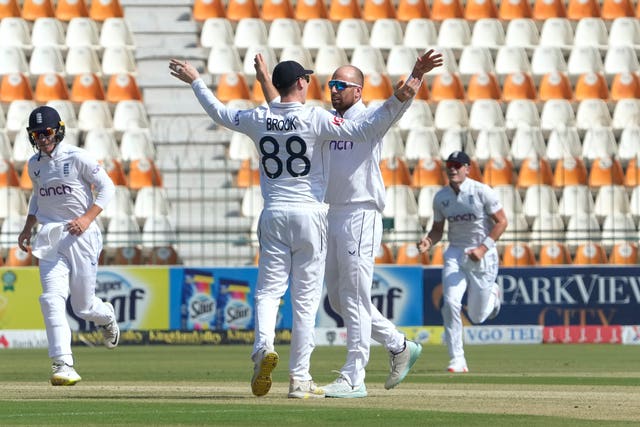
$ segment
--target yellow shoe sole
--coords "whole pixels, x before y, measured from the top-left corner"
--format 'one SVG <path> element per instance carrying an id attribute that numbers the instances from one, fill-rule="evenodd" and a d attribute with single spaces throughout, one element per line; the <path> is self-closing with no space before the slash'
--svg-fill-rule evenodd
<path id="1" fill-rule="evenodd" d="M 270 352 L 265 355 L 261 362 L 260 369 L 253 377 L 251 383 L 252 393 L 256 396 L 263 396 L 268 393 L 272 385 L 272 381 L 271 374 L 277 365 L 279 358 L 278 354 L 274 352 Z"/>

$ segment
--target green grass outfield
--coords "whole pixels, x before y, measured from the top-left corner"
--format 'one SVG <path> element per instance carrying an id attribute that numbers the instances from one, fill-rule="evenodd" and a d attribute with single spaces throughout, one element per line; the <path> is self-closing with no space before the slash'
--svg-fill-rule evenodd
<path id="1" fill-rule="evenodd" d="M 472 425 L 525 426 L 529 425 L 566 426 L 638 425 L 640 421 L 640 347 L 615 345 L 511 345 L 466 346 L 470 373 L 453 375 L 444 371 L 448 360 L 445 346 L 424 346 L 422 356 L 404 382 L 395 389 L 387 391 L 382 387 L 388 371 L 388 356 L 381 347 L 374 347 L 367 375 L 368 397 L 363 399 L 287 399 L 288 381 L 288 346 L 279 346 L 280 362 L 274 373 L 274 384 L 268 396 L 257 398 L 251 395 L 249 383 L 252 372 L 249 346 L 124 346 L 111 351 L 101 348 L 75 348 L 76 368 L 84 380 L 73 387 L 53 387 L 48 384 L 49 362 L 45 350 L 0 350 L 0 425 L 257 425 L 262 426 L 319 425 L 372 426 Z M 319 385 L 332 381 L 345 358 L 345 347 L 317 347 L 312 357 L 312 374 Z"/>

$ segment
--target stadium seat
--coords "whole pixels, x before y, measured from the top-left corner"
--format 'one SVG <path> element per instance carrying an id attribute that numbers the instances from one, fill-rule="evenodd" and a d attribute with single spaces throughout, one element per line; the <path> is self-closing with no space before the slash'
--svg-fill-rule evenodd
<path id="1" fill-rule="evenodd" d="M 534 218 L 541 216 L 558 213 L 558 204 L 554 189 L 551 185 L 543 184 L 534 184 L 527 187 L 524 194 L 522 210 L 530 223 Z"/>
<path id="2" fill-rule="evenodd" d="M 587 184 L 588 173 L 584 163 L 580 157 L 565 157 L 557 160 L 555 165 L 552 185 L 557 188 L 562 188 L 566 186 L 585 185 Z"/>
<path id="3" fill-rule="evenodd" d="M 369 44 L 374 47 L 381 49 L 385 52 L 387 52 L 395 46 L 401 46 L 403 42 L 403 30 L 398 20 L 390 18 L 391 19 L 379 19 L 374 22 L 371 28 L 369 40 Z M 407 74 L 410 70 L 406 70 Z"/>
<path id="4" fill-rule="evenodd" d="M 633 17 L 634 13 L 633 4 L 631 0 L 603 0 L 601 6 L 601 15 L 604 20 L 610 20 L 612 21 L 618 18 L 627 17 Z"/>
<path id="5" fill-rule="evenodd" d="M 573 260 L 573 265 L 584 265 L 607 264 L 607 257 L 605 249 L 599 243 L 593 242 L 589 242 L 578 246 Z"/>
<path id="6" fill-rule="evenodd" d="M 433 123 L 436 128 L 443 131 L 450 128 L 464 128 L 468 127 L 468 114 L 464 103 L 458 99 L 443 99 L 438 102 L 434 115 Z"/>
<path id="7" fill-rule="evenodd" d="M 405 157 L 410 165 L 414 165 L 421 159 L 438 157 L 438 150 L 439 144 L 435 130 L 430 127 L 419 126 L 409 129 L 405 139 Z"/>
<path id="8" fill-rule="evenodd" d="M 511 19 L 508 23 L 505 38 L 505 46 L 513 46 L 522 47 L 530 51 L 539 44 L 540 34 L 535 22 L 533 19 L 525 17 Z M 511 5 L 516 5 L 528 2 L 507 2 Z"/>
<path id="9" fill-rule="evenodd" d="M 433 101 L 437 102 L 448 99 L 454 99 L 465 100 L 465 90 L 458 74 L 445 72 L 441 74 L 436 75 L 431 83 L 430 96 Z"/>
<path id="10" fill-rule="evenodd" d="M 636 186 L 640 185 L 640 150 L 637 150 L 635 156 L 630 159 L 625 170 L 624 185 L 629 188 L 632 188 Z"/>
<path id="11" fill-rule="evenodd" d="M 61 49 L 52 45 L 45 46 L 36 46 L 33 50 L 29 62 L 29 73 L 33 76 L 38 76 L 49 73 L 55 73 L 64 76 L 65 72 L 64 62 Z"/>
<path id="12" fill-rule="evenodd" d="M 604 217 L 602 224 L 602 236 L 601 234 L 602 244 L 606 251 L 610 251 L 614 245 L 627 242 L 638 241 L 638 236 L 634 219 L 630 213 L 615 212 Z"/>
<path id="13" fill-rule="evenodd" d="M 582 157 L 589 162 L 592 162 L 599 158 L 607 158 L 615 156 L 617 153 L 617 148 L 614 134 L 612 128 L 608 127 L 595 127 L 586 130 L 583 138 Z M 605 166 L 606 162 L 602 166 L 607 170 L 609 170 L 609 165 Z"/>
<path id="14" fill-rule="evenodd" d="M 465 3 L 464 18 L 472 21 L 476 21 L 485 18 L 498 18 L 498 10 L 494 1 L 492 0 L 467 0 Z"/>
<path id="15" fill-rule="evenodd" d="M 0 187 L 19 187 L 19 177 L 15 168 L 10 159 L 6 158 L 0 158 Z"/>
<path id="16" fill-rule="evenodd" d="M 130 162 L 128 177 L 128 187 L 133 190 L 138 190 L 141 188 L 149 186 L 162 186 L 162 177 L 155 164 L 152 159 L 138 159 Z"/>
<path id="17" fill-rule="evenodd" d="M 471 106 L 469 113 L 469 128 L 476 133 L 482 130 L 495 129 L 505 129 L 505 123 L 502 109 L 500 103 L 495 99 L 481 98 L 475 100 Z"/>
<path id="18" fill-rule="evenodd" d="M 260 7 L 260 16 L 262 20 L 269 21 L 273 21 L 277 19 L 294 19 L 294 10 L 289 0 L 264 0 Z"/>
<path id="19" fill-rule="evenodd" d="M 216 92 L 216 96 L 222 103 L 237 99 L 249 99 L 251 98 L 248 85 L 244 77 L 241 73 L 228 73 L 221 76 Z"/>
<path id="20" fill-rule="evenodd" d="M 329 3 L 328 16 L 332 21 L 339 22 L 346 19 L 361 19 L 362 16 L 360 8 L 359 2 L 355 0 L 331 0 Z"/>
<path id="21" fill-rule="evenodd" d="M 88 130 L 84 139 L 84 146 L 97 160 L 102 161 L 105 159 L 110 158 L 121 161 L 122 157 L 118 145 L 114 131 L 111 129 L 97 128 Z"/>
<path id="22" fill-rule="evenodd" d="M 515 176 L 512 162 L 508 158 L 500 157 L 494 157 L 487 159 L 484 168 L 482 181 L 487 184 L 493 187 L 501 185 L 513 185 L 515 182 Z"/>
<path id="23" fill-rule="evenodd" d="M 314 19 L 328 19 L 328 11 L 326 7 L 325 2 L 320 0 L 308 0 L 306 1 L 296 1 L 294 15 L 295 13 L 295 19 L 299 21 L 307 21 Z"/>
<path id="24" fill-rule="evenodd" d="M 22 5 L 21 14 L 24 19 L 30 21 L 34 21 L 40 18 L 53 18 L 55 15 L 54 8 L 52 0 L 24 0 Z"/>
<path id="25" fill-rule="evenodd" d="M 0 129 L 0 158 L 3 159 L 11 160 L 11 154 L 12 150 L 11 141 L 6 130 L 3 125 Z M 2 119 L 0 119 L 0 125 L 2 125 Z M 2 117 L 2 113 L 0 110 L 0 117 Z"/>
<path id="26" fill-rule="evenodd" d="M 393 81 L 397 81 L 402 78 L 412 70 L 419 53 L 416 48 L 402 45 L 395 45 L 390 48 L 386 60 L 386 71 L 392 80 Z"/>
<path id="27" fill-rule="evenodd" d="M 502 23 L 496 18 L 481 18 L 475 22 L 471 33 L 470 44 L 474 46 L 480 46 L 489 48 L 493 52 L 505 44 L 505 32 Z"/>
<path id="28" fill-rule="evenodd" d="M 302 40 L 301 29 L 297 21 L 291 18 L 275 18 L 271 24 L 268 31 L 267 44 L 274 49 L 281 49 L 290 46 L 301 46 Z"/>
<path id="29" fill-rule="evenodd" d="M 133 35 L 126 20 L 122 17 L 111 17 L 106 19 L 105 19 L 101 26 L 99 40 L 99 45 L 106 48 L 115 47 L 133 47 L 135 43 L 134 42 Z"/>
<path id="30" fill-rule="evenodd" d="M 5 17 L 0 20 L 0 45 L 5 46 L 13 46 L 26 49 L 30 49 L 31 45 L 31 32 L 28 21 L 20 17 Z"/>
<path id="31" fill-rule="evenodd" d="M 602 73 L 604 70 L 604 65 L 599 50 L 593 46 L 574 46 L 572 49 L 567 62 L 567 71 L 568 75 L 573 81 L 578 78 L 581 74 L 592 72 L 593 73 Z"/>
<path id="32" fill-rule="evenodd" d="M 88 17 L 89 13 L 85 0 L 58 0 L 56 3 L 55 13 L 55 17 L 61 21 L 70 22 L 75 18 L 79 18 Z"/>
<path id="33" fill-rule="evenodd" d="M 515 72 L 517 73 L 511 73 L 505 76 L 502 91 L 502 100 L 509 102 L 516 100 L 533 100 L 537 99 L 537 92 L 531 75 L 527 73 Z"/>
<path id="34" fill-rule="evenodd" d="M 385 187 L 388 187 L 392 185 L 411 185 L 411 178 L 408 166 L 407 166 L 405 161 L 399 157 L 394 157 L 392 158 L 385 158 L 380 161 L 380 169 Z"/>
<path id="35" fill-rule="evenodd" d="M 574 20 L 581 20 L 586 18 L 595 17 L 601 17 L 600 6 L 600 2 L 597 0 L 568 0 L 567 5 L 567 18 Z"/>
<path id="36" fill-rule="evenodd" d="M 630 44 L 634 46 L 640 45 L 640 24 L 637 19 L 632 14 L 631 16 L 615 18 L 610 24 L 609 33 L 609 45 L 623 45 Z"/>
<path id="37" fill-rule="evenodd" d="M 249 47 L 256 45 L 267 45 L 268 39 L 268 31 L 265 23 L 266 22 L 259 18 L 242 18 L 237 24 L 234 37 L 234 45 L 242 55 Z"/>
<path id="38" fill-rule="evenodd" d="M 475 106 L 476 101 L 495 101 L 501 99 L 501 91 L 495 74 L 491 73 L 480 72 L 476 74 L 471 75 L 467 87 L 467 100 L 474 103 Z M 500 110 L 500 121 L 504 121 L 502 112 Z"/>
<path id="39" fill-rule="evenodd" d="M 148 264 L 155 265 L 173 265 L 180 264 L 180 258 L 176 250 L 173 246 L 161 246 L 159 247 L 154 247 L 151 251 L 147 257 Z"/>
<path id="40" fill-rule="evenodd" d="M 235 186 L 239 188 L 245 188 L 250 187 L 255 185 L 259 185 L 260 179 L 260 174 L 257 163 L 257 159 L 247 159 L 242 161 L 237 174 Z"/>
<path id="41" fill-rule="evenodd" d="M 403 45 L 421 50 L 430 45 L 437 45 L 438 34 L 434 23 L 432 20 L 424 18 L 418 18 L 407 22 L 404 30 Z"/>
<path id="42" fill-rule="evenodd" d="M 104 0 L 94 1 L 92 0 L 89 11 L 89 17 L 95 21 L 102 22 L 109 18 L 121 18 L 124 16 L 122 8 L 118 0 Z"/>
<path id="43" fill-rule="evenodd" d="M 640 218 L 640 185 L 636 185 L 631 191 L 629 204 L 629 208 L 630 212 L 636 221 Z"/>
<path id="44" fill-rule="evenodd" d="M 167 214 L 159 214 L 150 216 L 146 219 L 142 228 L 142 248 L 148 251 L 158 248 L 172 248 L 172 245 L 176 243 L 176 234 L 173 226 Z M 165 255 L 165 259 L 171 257 L 175 258 L 175 249 L 172 254 Z M 157 255 L 162 255 L 162 251 L 158 251 Z M 163 262 L 170 262 L 170 260 L 168 259 Z M 176 263 L 174 259 L 172 263 Z"/>
<path id="45" fill-rule="evenodd" d="M 0 199 L 3 203 L 0 203 L 0 219 L 7 220 L 7 218 L 19 218 L 22 223 L 16 235 L 18 235 L 24 224 L 24 217 L 27 212 L 27 202 L 23 190 L 16 186 L 0 186 Z"/>
<path id="46" fill-rule="evenodd" d="M 415 166 L 411 175 L 411 184 L 415 189 L 428 186 L 440 186 L 445 185 L 446 181 L 445 175 L 443 169 L 443 165 L 441 160 L 432 156 L 431 158 L 423 158 L 419 160 L 416 166 Z"/>
<path id="47" fill-rule="evenodd" d="M 381 160 L 399 158 L 404 162 L 404 145 L 401 132 L 397 127 L 391 127 L 383 137 L 382 139 Z"/>
<path id="48" fill-rule="evenodd" d="M 537 106 L 534 100 L 526 99 L 516 99 L 509 102 L 506 108 L 505 115 L 505 126 L 508 131 L 515 131 L 519 126 L 540 127 L 540 114 Z"/>
<path id="49" fill-rule="evenodd" d="M 233 45 L 234 35 L 234 31 L 230 21 L 223 17 L 211 17 L 203 21 L 202 28 L 200 32 L 200 43 L 202 47 L 211 47 L 215 45 Z"/>
<path id="50" fill-rule="evenodd" d="M 535 185 L 546 185 L 550 186 L 553 185 L 553 176 L 551 168 L 547 160 L 542 157 L 534 158 L 524 158 L 520 166 L 516 181 L 516 187 L 520 189 L 525 189 Z"/>
<path id="51" fill-rule="evenodd" d="M 366 75 L 373 73 L 386 74 L 386 67 L 382 53 L 378 48 L 366 45 L 361 45 L 353 48 L 353 50 L 350 63 L 358 68 Z M 365 85 L 365 91 L 366 89 L 366 83 Z"/>
<path id="52" fill-rule="evenodd" d="M 634 98 L 640 98 L 640 79 L 635 73 L 619 73 L 612 77 L 614 78 L 611 84 L 610 96 L 612 101 L 620 101 L 621 99 Z"/>
<path id="53" fill-rule="evenodd" d="M 29 100 L 33 99 L 33 94 L 29 80 L 24 73 L 12 73 L 10 74 L 6 74 L 2 76 L 2 80 L 0 84 L 0 102 L 9 103 L 15 100 Z M 0 126 L 1 128 L 5 126 Z"/>
<path id="54" fill-rule="evenodd" d="M 106 227 L 111 219 L 116 216 L 124 214 L 129 215 L 133 215 L 133 204 L 131 192 L 127 186 L 117 185 L 115 188 L 114 194 L 111 200 L 103 210 L 98 218 L 102 221 L 102 226 Z"/>
<path id="55" fill-rule="evenodd" d="M 532 249 L 524 242 L 507 243 L 504 248 L 502 264 L 503 267 L 515 267 L 532 266 L 536 265 L 535 255 Z"/>
<path id="56" fill-rule="evenodd" d="M 601 220 L 610 215 L 616 213 L 626 213 L 630 212 L 630 202 L 624 186 L 620 185 L 605 185 L 598 188 L 594 203 L 594 212 L 597 216 L 599 220 Z"/>
<path id="57" fill-rule="evenodd" d="M 621 73 L 638 73 L 640 66 L 634 47 L 627 45 L 616 45 L 614 46 L 610 46 L 605 56 L 603 66 L 604 73 L 608 78 L 612 78 Z"/>
<path id="58" fill-rule="evenodd" d="M 447 19 L 456 18 L 465 18 L 463 3 L 459 0 L 434 0 L 431 4 L 431 19 L 435 21 L 443 21 Z"/>
<path id="59" fill-rule="evenodd" d="M 65 63 L 65 72 L 70 76 L 75 76 L 87 73 L 93 73 L 100 77 L 102 76 L 102 69 L 98 55 L 92 46 L 71 46 L 68 51 Z"/>
<path id="60" fill-rule="evenodd" d="M 95 21 L 87 17 L 73 17 L 68 23 L 65 38 L 65 43 L 67 47 L 76 46 L 88 46 L 99 47 L 99 32 L 98 27 Z"/>
<path id="61" fill-rule="evenodd" d="M 614 244 L 609 253 L 608 260 L 609 264 L 618 265 L 637 265 L 639 261 L 638 260 L 638 244 L 633 242 L 622 242 L 620 243 Z"/>
<path id="62" fill-rule="evenodd" d="M 131 74 L 135 74 L 137 71 L 132 51 L 125 46 L 109 46 L 104 49 L 101 62 L 102 72 L 105 76 L 124 73 Z"/>
<path id="63" fill-rule="evenodd" d="M 302 35 L 302 45 L 307 48 L 314 51 L 323 46 L 335 45 L 335 32 L 332 24 L 330 20 L 321 18 L 307 20 L 304 24 Z"/>
<path id="64" fill-rule="evenodd" d="M 560 215 L 556 213 L 539 213 L 532 219 L 531 230 L 529 237 L 529 244 L 535 252 L 539 252 L 541 246 L 547 243 L 557 241 L 563 241 L 565 237 L 564 223 Z M 527 213 L 525 211 L 525 217 L 527 217 Z"/>
<path id="65" fill-rule="evenodd" d="M 278 62 L 278 60 L 274 49 L 266 45 L 257 45 L 247 48 L 241 70 L 245 77 L 248 84 L 252 84 L 255 80 L 255 72 L 254 59 L 257 54 L 261 54 L 264 60 L 267 65 L 267 69 L 273 69 Z"/>
<path id="66" fill-rule="evenodd" d="M 475 143 L 475 159 L 479 162 L 480 166 L 484 166 L 487 161 L 491 158 L 498 157 L 505 158 L 509 156 L 509 150 L 510 150 L 508 137 L 504 128 L 488 128 L 479 130 Z"/>
<path id="67" fill-rule="evenodd" d="M 16 245 L 8 249 L 7 258 L 5 264 L 6 267 L 28 267 L 34 265 L 34 258 L 31 253 L 31 248 L 27 248 L 27 253 L 21 249 Z"/>
<path id="68" fill-rule="evenodd" d="M 386 243 L 382 242 L 380 246 L 376 252 L 375 259 L 375 264 L 395 264 L 395 259 L 393 253 L 390 247 Z"/>
<path id="69" fill-rule="evenodd" d="M 215 77 L 228 73 L 237 73 L 241 72 L 243 68 L 239 52 L 235 46 L 223 45 L 215 45 L 211 47 L 207 62 L 207 71 Z"/>
<path id="70" fill-rule="evenodd" d="M 473 140 L 470 130 L 464 126 L 454 126 L 446 129 L 445 128 L 442 134 L 439 152 L 440 158 L 443 160 L 447 159 L 452 152 L 457 151 L 465 151 L 472 159 L 470 174 L 470 178 L 473 171 L 475 146 Z"/>
<path id="71" fill-rule="evenodd" d="M 98 127 L 111 128 L 113 127 L 113 119 L 107 102 L 100 100 L 86 100 L 80 106 L 78 112 L 78 126 L 80 130 L 85 131 Z"/>
<path id="72" fill-rule="evenodd" d="M 415 196 L 411 187 L 407 185 L 396 185 L 387 187 L 386 196 L 386 205 L 383 213 L 383 217 L 390 218 L 411 215 L 417 215 L 417 202 Z"/>
<path id="73" fill-rule="evenodd" d="M 563 72 L 552 71 L 543 75 L 538 90 L 538 96 L 541 101 L 546 101 L 558 99 L 573 100 L 573 92 L 569 78 Z"/>
<path id="74" fill-rule="evenodd" d="M 107 173 L 111 179 L 115 185 L 127 186 L 127 180 L 125 172 L 121 162 L 115 159 L 108 158 L 100 162 Z"/>
<path id="75" fill-rule="evenodd" d="M 626 129 L 633 129 L 640 126 L 640 100 L 635 98 L 624 98 L 616 102 L 613 112 L 611 126 L 619 138 Z M 621 146 L 623 141 L 619 139 L 619 144 L 618 153 L 621 158 L 626 157 L 628 158 L 628 154 L 622 154 L 619 152 L 624 151 Z M 629 154 L 633 154 L 631 151 Z"/>
<path id="76" fill-rule="evenodd" d="M 608 43 L 608 34 L 605 22 L 601 17 L 585 17 L 577 21 L 574 33 L 574 46 L 593 46 L 604 49 Z"/>
<path id="77" fill-rule="evenodd" d="M 34 100 L 28 100 L 15 100 L 10 103 L 7 109 L 5 126 L 10 135 L 15 135 L 15 133 L 24 129 L 28 124 L 28 119 L 29 115 L 37 105 Z"/>
<path id="78" fill-rule="evenodd" d="M 517 19 L 527 18 L 528 19 L 532 17 L 533 13 L 532 9 L 528 0 L 512 0 L 510 1 L 501 1 L 498 13 L 499 18 L 503 20 L 511 21 Z"/>
<path id="79" fill-rule="evenodd" d="M 600 99 L 607 100 L 609 97 L 609 93 L 606 80 L 602 74 L 589 72 L 579 75 L 574 92 L 574 97 L 576 101 L 582 101 L 588 99 Z"/>
<path id="80" fill-rule="evenodd" d="M 621 164 L 617 158 L 607 157 L 594 158 L 589 170 L 588 183 L 590 187 L 595 188 L 614 185 L 615 186 L 620 186 L 624 184 L 624 173 Z"/>
<path id="81" fill-rule="evenodd" d="M 145 129 L 150 127 L 150 125 L 144 105 L 140 100 L 121 100 L 115 106 L 113 116 L 113 127 L 116 132 L 121 133 L 131 129 L 145 128 Z"/>
<path id="82" fill-rule="evenodd" d="M 582 156 L 582 147 L 579 134 L 576 128 L 571 126 L 566 127 L 558 127 L 551 130 L 547 139 L 546 157 L 551 161 L 557 161 L 568 157 L 575 158 Z"/>
<path id="83" fill-rule="evenodd" d="M 65 80 L 61 75 L 54 73 L 46 73 L 39 76 L 35 87 L 34 96 L 34 100 L 41 103 L 45 103 L 51 100 L 60 99 L 69 99 L 69 92 Z"/>
<path id="84" fill-rule="evenodd" d="M 102 81 L 94 73 L 84 73 L 76 75 L 72 84 L 70 97 L 68 98 L 74 102 L 81 103 L 87 100 L 104 100 L 105 96 L 104 89 L 102 85 Z"/>
<path id="85" fill-rule="evenodd" d="M 108 102 L 115 103 L 126 100 L 135 100 L 142 101 L 142 97 L 141 92 L 137 85 L 136 80 L 133 76 L 125 73 L 120 74 L 114 74 L 109 79 L 106 95 L 106 99 Z"/>
<path id="86" fill-rule="evenodd" d="M 50 100 L 45 104 L 57 110 L 61 118 L 65 123 L 66 129 L 65 138 L 65 142 L 72 144 L 71 143 L 72 136 L 73 131 L 78 127 L 78 123 L 74 103 L 70 100 Z"/>
<path id="87" fill-rule="evenodd" d="M 365 21 L 374 22 L 374 26 L 378 20 L 391 19 L 396 20 L 396 11 L 394 3 L 392 0 L 364 0 L 362 8 L 362 17 Z"/>
<path id="88" fill-rule="evenodd" d="M 525 48 L 520 46 L 503 46 L 498 49 L 495 61 L 495 71 L 498 76 L 502 78 L 515 73 L 520 73 L 531 74 L 531 66 L 528 58 L 528 54 Z"/>
<path id="89" fill-rule="evenodd" d="M 205 22 L 207 19 L 226 18 L 225 3 L 221 0 L 195 0 L 193 6 L 193 12 L 192 10 L 193 19 L 198 22 Z"/>
<path id="90" fill-rule="evenodd" d="M 430 186 L 426 185 L 419 188 L 418 199 L 417 201 L 418 205 L 418 215 L 422 222 L 424 223 L 428 222 L 433 219 L 433 202 L 435 194 L 442 188 L 442 185 L 434 185 Z"/>
<path id="91" fill-rule="evenodd" d="M 552 17 L 544 20 L 540 32 L 540 37 L 539 42 L 540 46 L 555 47 L 568 52 L 574 44 L 574 35 L 573 28 L 570 21 L 564 17 Z M 544 0 L 541 0 L 535 3 L 544 3 Z M 555 0 L 561 2 L 563 0 Z"/>
<path id="92" fill-rule="evenodd" d="M 342 19 L 338 24 L 336 31 L 336 45 L 349 50 L 361 45 L 369 45 L 370 36 L 368 27 L 364 20 L 356 18 L 349 18 L 345 19 Z"/>
<path id="93" fill-rule="evenodd" d="M 396 17 L 399 21 L 404 22 L 411 22 L 412 20 L 429 18 L 430 12 L 428 4 L 426 0 L 398 0 L 396 11 Z"/>
<path id="94" fill-rule="evenodd" d="M 526 242 L 530 236 L 529 225 L 526 218 L 522 212 L 513 212 L 505 211 L 508 220 L 508 224 L 506 229 L 501 236 L 501 238 L 495 243 L 499 251 L 503 251 L 506 245 L 511 242 Z"/>
<path id="95" fill-rule="evenodd" d="M 532 74 L 536 79 L 540 79 L 544 76 L 550 73 L 565 73 L 567 70 L 567 64 L 561 48 L 557 46 L 553 46 L 543 45 L 541 39 L 541 44 L 534 48 L 530 61 Z"/>
<path id="96" fill-rule="evenodd" d="M 495 69 L 491 53 L 487 47 L 467 46 L 462 49 L 458 63 L 458 71 L 463 81 L 463 83 L 468 81 L 472 75 L 483 73 L 495 73 Z"/>
<path id="97" fill-rule="evenodd" d="M 565 243 L 572 253 L 579 245 L 592 241 L 600 241 L 601 235 L 600 225 L 596 216 L 594 213 L 578 212 L 570 217 L 568 217 L 567 223 L 567 227 L 565 235 Z"/>
<path id="98" fill-rule="evenodd" d="M 571 127 L 575 127 L 575 113 L 569 100 L 563 98 L 561 99 L 550 99 L 545 102 L 540 113 L 540 126 L 545 131 L 551 131 L 558 128 Z"/>
<path id="99" fill-rule="evenodd" d="M 246 188 L 242 198 L 241 205 L 241 212 L 242 216 L 247 217 L 254 218 L 260 215 L 264 205 L 264 200 L 262 196 L 260 186 L 258 185 L 253 185 Z"/>
<path id="100" fill-rule="evenodd" d="M 522 213 L 522 199 L 519 191 L 512 185 L 508 184 L 504 185 L 499 185 L 493 186 L 494 191 L 498 194 L 499 199 L 506 213 L 508 218 L 510 218 L 512 214 Z"/>
<path id="101" fill-rule="evenodd" d="M 20 4 L 19 6 L 18 0 L 7 0 L 0 3 L 0 20 L 8 17 L 21 17 Z"/>
<path id="102" fill-rule="evenodd" d="M 537 127 L 527 127 L 523 125 L 517 128 L 511 142 L 511 147 L 510 152 L 511 158 L 515 166 L 519 167 L 522 162 L 528 158 L 544 158 L 546 148 L 544 141 L 544 137 L 541 129 Z"/>
<path id="103" fill-rule="evenodd" d="M 470 45 L 471 41 L 471 29 L 469 21 L 462 18 L 449 18 L 442 21 L 438 31 L 437 42 L 437 46 L 451 48 L 457 53 L 461 52 L 463 48 Z"/>
<path id="104" fill-rule="evenodd" d="M 551 242 L 541 246 L 539 253 L 539 266 L 547 266 L 566 265 L 572 263 L 571 255 L 566 245 L 560 242 Z"/>
<path id="105" fill-rule="evenodd" d="M 427 252 L 421 253 L 414 242 L 409 242 L 401 244 L 398 248 L 395 263 L 398 265 L 429 265 L 429 256 Z"/>

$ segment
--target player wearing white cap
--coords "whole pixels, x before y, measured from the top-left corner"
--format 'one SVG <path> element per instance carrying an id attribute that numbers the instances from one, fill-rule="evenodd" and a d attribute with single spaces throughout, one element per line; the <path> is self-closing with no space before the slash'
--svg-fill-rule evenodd
<path id="1" fill-rule="evenodd" d="M 75 370 L 71 347 L 71 333 L 66 314 L 66 300 L 69 295 L 72 309 L 78 317 L 96 324 L 102 332 L 105 346 L 112 349 L 117 346 L 120 334 L 113 306 L 96 297 L 95 290 L 98 260 L 102 247 L 102 235 L 95 219 L 113 197 L 115 186 L 103 168 L 84 149 L 63 143 L 65 126 L 56 109 L 42 105 L 31 112 L 27 130 L 31 144 L 38 152 L 28 160 L 29 176 L 34 186 L 24 227 L 18 238 L 19 247 L 26 252 L 31 245 L 32 230 L 37 223 L 41 223 L 42 227 L 36 237 L 32 252 L 39 260 L 39 269 L 43 292 L 39 299 L 44 319 L 53 371 L 50 380 L 53 385 L 73 385 L 82 379 Z M 97 194 L 94 201 L 92 186 Z"/>
<path id="2" fill-rule="evenodd" d="M 260 158 L 260 182 L 264 205 L 258 227 L 260 246 L 259 269 L 255 301 L 255 338 L 252 356 L 255 365 L 251 391 L 258 396 L 267 395 L 272 383 L 271 374 L 279 359 L 274 349 L 275 327 L 279 303 L 290 281 L 293 312 L 293 326 L 289 369 L 290 379 L 289 398 L 324 397 L 324 392 L 315 385 L 309 372 L 311 353 L 315 345 L 313 329 L 321 295 L 326 251 L 326 206 L 324 202 L 329 160 L 325 142 L 348 139 L 366 140 L 374 136 L 396 119 L 405 101 L 412 99 L 421 82 L 412 78 L 382 105 L 368 120 L 358 123 L 343 120 L 320 108 L 304 108 L 311 70 L 306 70 L 295 61 L 283 61 L 273 71 L 272 82 L 280 95 L 282 101 L 250 110 L 240 111 L 228 108 L 215 97 L 200 78 L 196 69 L 187 62 L 171 59 L 170 64 L 171 74 L 191 85 L 201 105 L 214 121 L 230 129 L 247 134 L 255 142 Z M 256 73 L 261 68 L 262 56 L 256 55 Z"/>
<path id="3" fill-rule="evenodd" d="M 508 225 L 505 213 L 495 191 L 487 185 L 468 178 L 470 161 L 469 155 L 461 151 L 455 151 L 446 159 L 446 170 L 450 184 L 438 191 L 434 197 L 433 204 L 434 218 L 432 227 L 428 234 L 417 243 L 421 253 L 426 251 L 442 239 L 445 221 L 448 221 L 448 234 L 449 246 L 444 254 L 444 264 L 442 275 L 444 301 L 442 311 L 446 342 L 450 359 L 447 371 L 455 373 L 468 372 L 463 346 L 463 328 L 461 316 L 463 294 L 468 290 L 467 309 L 470 320 L 477 324 L 496 317 L 500 309 L 501 299 L 499 286 L 495 282 L 498 274 L 499 257 L 495 244 Z"/>

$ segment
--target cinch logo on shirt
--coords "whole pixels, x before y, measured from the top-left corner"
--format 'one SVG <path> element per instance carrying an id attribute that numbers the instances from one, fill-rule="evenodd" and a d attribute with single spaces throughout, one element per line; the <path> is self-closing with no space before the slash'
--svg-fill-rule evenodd
<path id="1" fill-rule="evenodd" d="M 40 196 L 45 197 L 53 196 L 57 195 L 72 194 L 72 189 L 70 186 L 62 184 L 62 185 L 48 187 L 46 188 L 40 188 L 39 192 Z"/>
<path id="2" fill-rule="evenodd" d="M 331 140 L 330 143 L 330 150 L 349 150 L 353 149 L 353 141 L 337 140 Z"/>
<path id="3" fill-rule="evenodd" d="M 473 213 L 466 213 L 464 214 L 460 214 L 448 216 L 447 219 L 450 223 L 454 222 L 465 221 L 473 221 L 477 219 L 476 215 Z"/>
<path id="4" fill-rule="evenodd" d="M 266 118 L 266 130 L 269 131 L 275 130 L 280 131 L 298 130 L 295 125 L 296 117 L 288 118 L 283 120 L 270 118 Z"/>

